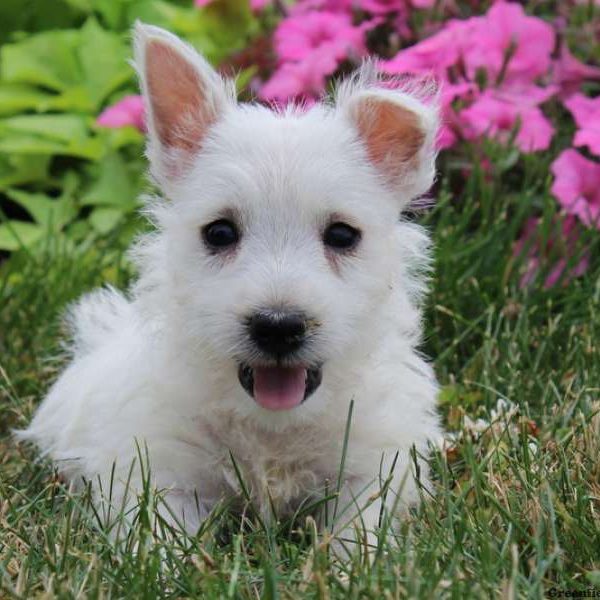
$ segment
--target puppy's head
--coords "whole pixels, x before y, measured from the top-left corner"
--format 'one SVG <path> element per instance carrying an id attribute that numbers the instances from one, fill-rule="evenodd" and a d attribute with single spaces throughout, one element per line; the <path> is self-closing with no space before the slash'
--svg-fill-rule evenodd
<path id="1" fill-rule="evenodd" d="M 148 120 L 148 152 L 152 174 L 166 198 L 155 210 L 161 229 L 164 271 L 164 311 L 175 324 L 191 355 L 236 374 L 236 401 L 274 411 L 296 409 L 302 404 L 319 403 L 326 393 L 328 370 L 370 350 L 378 336 L 387 334 L 381 310 L 399 283 L 399 214 L 411 200 L 427 191 L 434 178 L 434 140 L 437 124 L 436 109 L 408 93 L 375 87 L 367 68 L 338 88 L 335 102 L 319 104 L 307 110 L 292 108 L 278 111 L 255 105 L 238 105 L 233 84 L 224 80 L 193 50 L 171 34 L 151 26 L 136 26 L 135 62 L 140 76 Z"/>

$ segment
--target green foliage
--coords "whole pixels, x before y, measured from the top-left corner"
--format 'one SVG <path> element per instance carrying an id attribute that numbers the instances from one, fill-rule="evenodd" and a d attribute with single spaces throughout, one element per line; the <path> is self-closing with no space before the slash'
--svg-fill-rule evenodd
<path id="1" fill-rule="evenodd" d="M 218 0 L 202 11 L 187 2 L 168 2 L 161 0 L 50 0 L 43 11 L 37 2 L 29 2 L 19 18 L 17 8 L 10 1 L 0 9 L 0 39 L 11 36 L 7 26 L 40 31 L 24 34 L 11 33 L 13 39 L 0 47 L 0 251 L 38 250 L 47 236 L 66 234 L 74 243 L 93 232 L 105 234 L 121 226 L 133 218 L 144 183 L 143 136 L 134 129 L 106 130 L 95 125 L 97 116 L 105 106 L 137 90 L 133 69 L 127 62 L 131 54 L 129 34 L 132 23 L 137 19 L 165 27 L 186 37 L 214 63 L 220 63 L 231 53 L 244 47 L 258 28 L 246 0 Z M 44 16 L 48 7 L 52 8 L 46 21 Z"/>

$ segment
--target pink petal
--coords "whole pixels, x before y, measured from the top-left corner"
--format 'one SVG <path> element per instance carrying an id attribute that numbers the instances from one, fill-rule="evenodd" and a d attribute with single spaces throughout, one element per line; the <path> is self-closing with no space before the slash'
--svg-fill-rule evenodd
<path id="1" fill-rule="evenodd" d="M 492 6 L 485 16 L 475 21 L 470 43 L 466 49 L 464 58 L 469 75 L 473 79 L 479 69 L 484 69 L 488 74 L 488 79 L 494 81 L 502 72 L 507 54 L 512 47 L 512 55 L 507 64 L 504 77 L 505 81 L 524 81 L 531 82 L 548 71 L 551 63 L 551 54 L 554 48 L 555 36 L 553 28 L 541 19 L 526 15 L 521 5 L 515 3 L 499 2 Z"/>
<path id="2" fill-rule="evenodd" d="M 98 117 L 96 122 L 99 126 L 109 128 L 117 128 L 127 126 L 133 126 L 141 131 L 145 131 L 144 116 L 144 109 L 142 97 L 138 95 L 131 95 L 124 98 L 115 104 L 105 109 Z"/>
<path id="3" fill-rule="evenodd" d="M 600 68 L 587 65 L 581 62 L 573 56 L 567 44 L 563 42 L 558 59 L 554 61 L 552 71 L 554 81 L 560 88 L 562 97 L 567 97 L 578 91 L 585 80 L 596 79 L 600 79 Z"/>
<path id="4" fill-rule="evenodd" d="M 513 95 L 508 97 L 497 94 L 494 90 L 487 90 L 476 99 L 471 106 L 461 111 L 459 115 L 464 127 L 464 134 L 467 139 L 474 139 L 486 136 L 497 139 L 502 142 L 507 141 L 518 125 L 518 130 L 515 140 L 516 145 L 524 152 L 532 152 L 548 149 L 554 133 L 554 128 L 538 107 L 532 105 L 528 99 Z"/>
<path id="5" fill-rule="evenodd" d="M 587 146 L 592 153 L 600 156 L 600 97 L 592 99 L 582 94 L 574 94 L 567 99 L 564 103 L 567 108 L 571 113 L 578 127 L 574 140 L 574 145 L 580 147 Z"/>
<path id="6" fill-rule="evenodd" d="M 589 160 L 573 149 L 567 149 L 561 153 L 551 166 L 551 171 L 555 177 L 551 190 L 553 194 L 567 213 L 577 216 L 585 225 L 594 226 L 600 229 L 600 164 Z"/>
<path id="7" fill-rule="evenodd" d="M 250 6 L 253 12 L 258 12 L 264 9 L 267 5 L 271 3 L 271 0 L 250 0 Z M 207 0 L 210 1 L 212 0 Z"/>
<path id="8" fill-rule="evenodd" d="M 468 21 L 453 20 L 446 23 L 443 29 L 439 32 L 406 49 L 402 50 L 391 60 L 382 62 L 382 70 L 387 73 L 394 74 L 437 74 L 441 78 L 446 79 L 446 69 L 458 62 L 463 46 L 469 43 L 472 24 Z"/>

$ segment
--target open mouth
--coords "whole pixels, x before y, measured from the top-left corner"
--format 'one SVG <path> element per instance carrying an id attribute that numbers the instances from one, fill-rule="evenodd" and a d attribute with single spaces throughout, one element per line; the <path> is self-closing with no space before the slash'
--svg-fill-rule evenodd
<path id="1" fill-rule="evenodd" d="M 303 366 L 287 367 L 275 365 L 271 366 L 260 366 L 252 367 L 246 364 L 240 364 L 238 371 L 238 376 L 240 383 L 247 393 L 261 406 L 270 410 L 288 410 L 300 405 L 305 400 L 319 387 L 322 379 L 322 371 L 321 367 L 308 368 Z"/>

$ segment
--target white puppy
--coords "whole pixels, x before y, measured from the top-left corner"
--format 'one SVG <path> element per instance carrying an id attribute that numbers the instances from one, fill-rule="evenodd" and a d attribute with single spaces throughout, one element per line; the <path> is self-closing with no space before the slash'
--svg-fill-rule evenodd
<path id="1" fill-rule="evenodd" d="M 137 243 L 134 254 L 141 276 L 127 297 L 111 289 L 88 294 L 69 314 L 74 336 L 73 359 L 48 394 L 23 438 L 34 441 L 69 481 L 103 481 L 105 493 L 112 477 L 113 504 L 121 501 L 138 446 L 147 446 L 153 484 L 166 491 L 166 499 L 177 518 L 192 532 L 218 499 L 240 497 L 240 484 L 232 456 L 256 508 L 265 516 L 291 513 L 304 501 L 337 486 L 350 403 L 353 410 L 338 505 L 349 519 L 379 490 L 395 459 L 395 475 L 385 497 L 388 504 L 405 505 L 418 499 L 417 485 L 410 474 L 412 446 L 421 455 L 427 453 L 427 440 L 440 435 L 435 409 L 436 384 L 433 372 L 416 350 L 420 337 L 420 303 L 428 257 L 428 240 L 422 229 L 399 219 L 403 207 L 428 190 L 434 178 L 436 108 L 413 93 L 377 87 L 369 67 L 338 87 L 334 103 L 280 110 L 236 103 L 233 83 L 225 81 L 194 50 L 169 33 L 154 27 L 138 25 L 135 32 L 135 59 L 146 105 L 151 172 L 164 197 L 149 209 L 158 230 Z M 367 530 L 376 530 L 381 507 L 378 500 L 361 513 Z M 139 491 L 142 475 L 136 466 L 130 484 Z"/>

